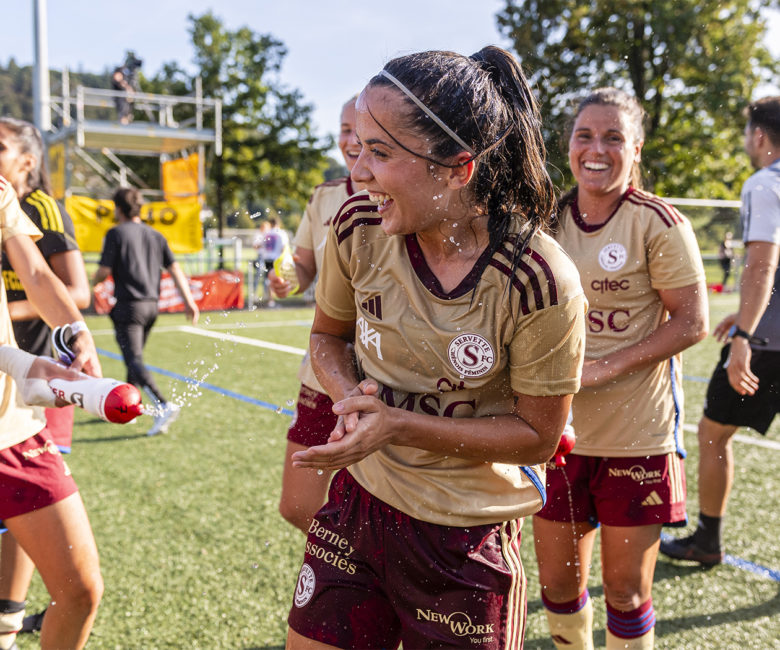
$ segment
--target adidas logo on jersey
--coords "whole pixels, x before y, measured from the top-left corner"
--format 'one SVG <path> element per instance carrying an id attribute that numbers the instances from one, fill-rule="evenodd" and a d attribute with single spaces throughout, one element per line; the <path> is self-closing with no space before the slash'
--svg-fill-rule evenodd
<path id="1" fill-rule="evenodd" d="M 643 501 L 641 504 L 643 506 L 654 506 L 663 505 L 663 501 L 654 489 Z"/>
<path id="2" fill-rule="evenodd" d="M 361 307 L 367 312 L 379 320 L 382 320 L 382 315 L 381 296 L 377 295 L 361 303 Z"/>

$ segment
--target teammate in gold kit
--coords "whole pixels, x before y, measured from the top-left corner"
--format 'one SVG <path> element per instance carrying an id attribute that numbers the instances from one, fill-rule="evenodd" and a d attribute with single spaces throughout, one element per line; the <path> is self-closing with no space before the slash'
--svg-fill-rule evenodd
<path id="1" fill-rule="evenodd" d="M 312 363 L 340 418 L 327 443 L 294 454 L 294 466 L 339 471 L 333 478 L 327 503 L 312 520 L 289 621 L 289 648 L 456 647 L 481 648 L 520 648 L 525 624 L 525 582 L 519 550 L 521 518 L 538 510 L 544 502 L 544 463 L 554 452 L 579 382 L 584 345 L 584 298 L 575 267 L 557 244 L 541 231 L 555 208 L 536 103 L 519 65 L 506 51 L 489 46 L 469 58 L 449 52 L 424 52 L 393 59 L 368 84 L 357 101 L 357 134 L 363 146 L 351 176 L 369 191 L 351 197 L 339 211 L 327 242 L 311 339 Z"/>
<path id="2" fill-rule="evenodd" d="M 638 189 L 640 156 L 643 143 L 643 112 L 635 98 L 611 87 L 595 90 L 579 104 L 569 140 L 569 161 L 578 186 L 562 199 L 555 237 L 577 264 L 588 301 L 586 358 L 582 375 L 582 388 L 573 401 L 573 424 L 578 440 L 565 466 L 547 471 L 548 502 L 533 520 L 543 600 L 557 648 L 592 648 L 592 607 L 587 590 L 588 572 L 597 526 L 601 526 L 602 570 L 607 609 L 607 648 L 652 648 L 655 619 L 651 591 L 662 524 L 685 521 L 685 488 L 682 461 L 682 405 L 680 352 L 707 336 L 707 307 L 702 262 L 692 228 L 686 218 L 656 196 Z"/>
<path id="3" fill-rule="evenodd" d="M 300 368 L 299 377 L 301 384 L 294 418 L 289 429 L 279 509 L 285 519 L 303 531 L 307 531 L 316 512 L 324 503 L 331 473 L 292 467 L 292 454 L 317 444 L 325 444 L 336 422 L 336 417 L 332 410 L 333 403 L 317 380 L 307 353 Z M 295 237 L 295 263 L 299 286 L 298 292 L 306 291 L 321 268 L 328 230 L 341 205 L 358 189 L 348 176 L 326 182 L 316 187 L 310 199 Z M 352 97 L 342 108 L 338 145 L 350 173 L 361 151 L 355 133 L 355 104 L 357 97 Z M 276 296 L 283 298 L 290 294 L 292 287 L 272 270 L 269 275 L 271 289 Z"/>

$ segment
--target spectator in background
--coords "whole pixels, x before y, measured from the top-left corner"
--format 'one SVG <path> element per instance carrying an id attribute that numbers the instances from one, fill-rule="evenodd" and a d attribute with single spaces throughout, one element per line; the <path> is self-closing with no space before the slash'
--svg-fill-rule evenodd
<path id="1" fill-rule="evenodd" d="M 135 91 L 128 78 L 127 69 L 123 66 L 119 66 L 112 72 L 111 83 L 112 89 L 124 94 L 115 96 L 114 100 L 120 123 L 126 125 L 133 121 L 133 95 Z"/>
<path id="2" fill-rule="evenodd" d="M 199 312 L 191 293 L 188 280 L 175 259 L 165 238 L 158 232 L 141 221 L 140 212 L 143 198 L 136 188 L 120 188 L 114 195 L 118 225 L 109 230 L 105 238 L 99 266 L 95 276 L 95 282 L 101 282 L 111 275 L 114 279 L 116 303 L 110 314 L 115 328 L 116 340 L 122 352 L 127 370 L 127 381 L 143 390 L 157 405 L 157 413 L 147 435 L 155 435 L 166 432 L 169 426 L 179 416 L 180 406 L 165 399 L 143 362 L 143 348 L 157 317 L 160 292 L 161 269 L 167 269 L 182 296 L 187 316 L 193 324 L 197 323 Z"/>
<path id="3" fill-rule="evenodd" d="M 688 537 L 661 542 L 661 552 L 672 558 L 693 561 L 705 566 L 713 566 L 723 561 L 722 524 L 734 478 L 734 461 L 731 438 L 740 426 L 748 426 L 765 435 L 780 407 L 780 271 L 777 264 L 780 251 L 780 95 L 759 100 L 747 106 L 744 147 L 756 172 L 744 184 L 741 195 L 741 215 L 745 248 L 745 261 L 740 283 L 739 311 L 722 319 L 712 334 L 725 345 L 708 387 L 703 416 L 699 422 L 698 439 L 700 452 L 698 477 L 700 513 L 696 530 Z"/>
<path id="4" fill-rule="evenodd" d="M 307 351 L 299 372 L 301 383 L 295 414 L 288 432 L 280 505 L 280 513 L 288 521 L 306 533 L 315 513 L 324 503 L 331 472 L 292 467 L 292 454 L 314 445 L 325 444 L 336 423 L 336 417 L 332 410 L 333 403 L 317 380 Z M 299 287 L 297 291 L 302 294 L 311 284 L 322 266 L 325 244 L 332 221 L 341 206 L 357 189 L 348 176 L 323 183 L 316 187 L 308 203 L 294 240 L 295 248 L 294 257 Z M 351 171 L 362 149 L 355 134 L 355 104 L 357 97 L 353 97 L 343 106 L 338 144 L 348 170 Z M 292 287 L 271 269 L 269 273 L 270 288 L 273 294 L 281 298 L 287 297 Z"/>
<path id="5" fill-rule="evenodd" d="M 723 273 L 722 288 L 725 292 L 734 264 L 734 249 L 733 234 L 730 232 L 726 232 L 723 240 L 719 246 L 718 253 L 718 259 Z"/>
<path id="6" fill-rule="evenodd" d="M 3 116 L 0 120 L 0 172 L 13 186 L 24 212 L 44 235 L 35 242 L 50 268 L 66 287 L 77 308 L 84 309 L 90 305 L 89 284 L 81 254 L 76 243 L 73 222 L 63 207 L 51 197 L 43 143 L 40 133 L 31 123 Z M 18 275 L 4 254 L 2 261 L 3 277 L 15 338 L 20 348 L 35 355 L 51 355 L 50 329 L 27 296 Z M 34 569 L 33 563 L 16 542 L 11 533 L 2 537 L 2 553 L 0 561 L 0 597 L 17 601 L 25 600 Z M 62 453 L 70 453 L 75 406 L 45 410 L 46 428 Z M 42 614 L 34 614 L 33 628 L 40 629 Z"/>
<path id="7" fill-rule="evenodd" d="M 76 485 L 47 429 L 42 411 L 22 404 L 16 384 L 8 375 L 0 373 L 0 518 L 23 550 L 36 566 L 51 597 L 51 603 L 44 618 L 40 640 L 41 648 L 82 648 L 88 639 L 103 591 L 97 549 L 87 515 Z M 100 377 L 101 370 L 93 340 L 67 289 L 52 271 L 34 243 L 41 233 L 22 211 L 10 183 L 0 176 L 0 237 L 5 255 L 15 270 L 34 309 L 52 326 L 70 325 L 75 334 L 70 346 L 77 354 L 70 368 Z M 24 600 L 15 600 L 8 591 L 0 595 L 0 648 L 12 648 L 24 614 Z M 0 287 L 0 345 L 15 345 L 4 287 Z"/>
<path id="8" fill-rule="evenodd" d="M 278 221 L 273 217 L 267 220 L 268 225 L 265 230 L 262 243 L 263 262 L 265 271 L 264 280 L 264 290 L 263 299 L 266 303 L 268 307 L 276 307 L 273 294 L 270 287 L 270 279 L 269 275 L 272 270 L 275 259 L 281 255 L 285 247 L 289 245 L 289 238 L 286 232 L 279 227 Z"/>

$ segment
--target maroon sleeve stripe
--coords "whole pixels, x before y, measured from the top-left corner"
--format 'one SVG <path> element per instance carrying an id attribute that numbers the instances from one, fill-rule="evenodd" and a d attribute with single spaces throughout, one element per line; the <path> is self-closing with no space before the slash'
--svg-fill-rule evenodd
<path id="1" fill-rule="evenodd" d="M 550 302 L 550 306 L 558 305 L 557 290 L 557 284 L 552 269 L 546 261 L 536 250 L 528 249 L 527 253 L 529 253 L 533 260 L 537 263 L 544 273 L 547 280 Z"/>
<path id="2" fill-rule="evenodd" d="M 377 205 L 366 202 L 365 197 L 358 197 L 352 196 L 347 199 L 341 207 L 334 220 L 333 220 L 337 233 L 352 216 L 358 212 L 377 212 Z"/>
<path id="3" fill-rule="evenodd" d="M 632 203 L 648 208 L 654 212 L 663 222 L 669 229 L 676 224 L 684 223 L 682 217 L 676 209 L 656 197 L 651 197 L 647 195 L 640 195 L 634 193 L 627 199 Z"/>
<path id="4" fill-rule="evenodd" d="M 528 285 L 522 282 L 515 271 L 511 279 L 513 286 L 520 292 L 523 309 L 523 313 L 527 314 L 528 305 L 526 295 L 529 289 L 533 292 L 535 308 L 539 310 L 545 308 L 543 291 L 538 272 L 524 260 L 528 255 L 538 264 L 543 274 L 547 284 L 549 299 L 549 306 L 558 305 L 557 286 L 553 271 L 547 262 L 538 252 L 528 248 L 516 267 L 528 277 Z M 491 261 L 491 265 L 509 277 L 512 271 L 508 265 L 494 258 Z M 505 259 L 507 263 L 511 262 L 511 252 L 502 246 L 497 252 Z"/>
<path id="5" fill-rule="evenodd" d="M 523 315 L 530 315 L 530 310 L 527 295 L 526 288 L 517 276 L 517 273 L 513 274 L 510 268 L 494 257 L 490 260 L 489 265 L 498 270 L 509 278 L 513 287 L 519 292 L 521 311 Z"/>

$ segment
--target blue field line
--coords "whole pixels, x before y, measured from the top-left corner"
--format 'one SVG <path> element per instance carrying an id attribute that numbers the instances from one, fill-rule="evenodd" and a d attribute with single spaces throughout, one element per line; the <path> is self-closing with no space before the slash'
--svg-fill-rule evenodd
<path id="1" fill-rule="evenodd" d="M 295 415 L 292 410 L 244 395 L 218 386 L 189 377 L 161 368 L 147 364 L 146 368 L 154 372 L 195 386 L 199 388 L 204 388 L 213 392 L 273 411 L 278 414 L 282 414 L 290 416 Z M 98 353 L 112 359 L 122 361 L 123 357 L 119 354 L 98 348 Z"/>
<path id="2" fill-rule="evenodd" d="M 709 378 L 703 377 L 692 376 L 688 375 L 684 375 L 683 378 L 684 380 L 699 383 L 709 383 Z"/>

